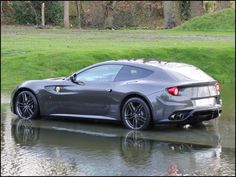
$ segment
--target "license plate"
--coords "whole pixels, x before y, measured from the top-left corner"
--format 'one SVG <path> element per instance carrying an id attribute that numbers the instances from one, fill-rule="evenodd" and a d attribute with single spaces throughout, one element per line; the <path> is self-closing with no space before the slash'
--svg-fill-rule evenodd
<path id="1" fill-rule="evenodd" d="M 215 103 L 215 98 L 208 98 L 204 99 L 200 99 L 196 100 L 195 101 L 196 106 L 213 106 Z"/>

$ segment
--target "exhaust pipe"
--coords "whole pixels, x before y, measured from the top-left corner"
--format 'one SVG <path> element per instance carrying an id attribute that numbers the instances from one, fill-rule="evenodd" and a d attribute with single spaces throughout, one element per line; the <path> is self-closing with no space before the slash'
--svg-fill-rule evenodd
<path id="1" fill-rule="evenodd" d="M 185 118 L 185 114 L 183 113 L 182 113 L 178 112 L 180 113 L 175 113 L 170 116 L 169 119 L 174 120 L 183 120 Z"/>

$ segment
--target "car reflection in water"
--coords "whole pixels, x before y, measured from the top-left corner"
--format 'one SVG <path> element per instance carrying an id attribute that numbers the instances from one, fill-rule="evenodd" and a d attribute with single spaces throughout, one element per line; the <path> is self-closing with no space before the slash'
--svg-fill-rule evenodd
<path id="1" fill-rule="evenodd" d="M 98 164 L 93 168 L 98 168 L 105 163 L 109 164 L 112 158 L 118 165 L 124 164 L 129 167 L 135 167 L 156 166 L 157 170 L 155 175 L 165 175 L 169 171 L 179 170 L 179 173 L 191 173 L 191 170 L 198 168 L 196 164 L 201 162 L 201 165 L 209 165 L 209 163 L 220 156 L 221 149 L 220 142 L 220 137 L 215 129 L 216 128 L 210 128 L 203 125 L 201 128 L 193 129 L 173 128 L 173 130 L 169 130 L 158 128 L 154 131 L 136 131 L 123 129 L 118 126 L 112 125 L 107 126 L 103 125 L 80 123 L 56 121 L 44 120 L 34 120 L 12 119 L 12 134 L 16 144 L 29 147 L 39 146 L 48 147 L 56 147 L 60 157 L 67 161 L 71 160 L 80 162 L 90 164 L 90 160 Z M 31 149 L 31 153 L 40 153 L 40 156 L 54 159 L 52 155 L 55 148 L 41 148 L 40 151 L 35 151 Z M 95 159 L 99 160 L 97 163 Z"/>

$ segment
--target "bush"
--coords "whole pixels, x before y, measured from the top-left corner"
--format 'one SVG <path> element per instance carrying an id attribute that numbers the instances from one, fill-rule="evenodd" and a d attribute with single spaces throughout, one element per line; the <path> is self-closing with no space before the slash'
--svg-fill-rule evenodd
<path id="1" fill-rule="evenodd" d="M 29 2 L 21 1 L 15 1 L 13 2 L 12 3 L 12 12 L 7 13 L 6 16 L 7 17 L 14 19 L 15 23 L 20 24 L 36 24 L 38 21 L 37 13 L 34 10 Z"/>
<path id="2" fill-rule="evenodd" d="M 41 4 L 44 2 L 45 4 L 45 23 L 48 24 L 58 25 L 59 23 L 60 25 L 63 20 L 63 7 L 62 2 L 57 1 L 12 1 L 12 6 L 11 4 L 12 9 L 11 12 L 6 13 L 6 18 L 10 18 L 14 20 L 16 24 L 30 24 L 39 25 L 41 22 Z"/>
<path id="3" fill-rule="evenodd" d="M 215 31 L 235 31 L 235 9 L 229 8 L 228 9 L 224 9 L 220 11 L 218 11 L 211 13 L 206 14 L 202 16 L 198 16 L 191 19 L 179 26 L 174 29 L 188 30 L 193 31 L 197 30 L 204 31 L 210 31 L 208 30 Z"/>

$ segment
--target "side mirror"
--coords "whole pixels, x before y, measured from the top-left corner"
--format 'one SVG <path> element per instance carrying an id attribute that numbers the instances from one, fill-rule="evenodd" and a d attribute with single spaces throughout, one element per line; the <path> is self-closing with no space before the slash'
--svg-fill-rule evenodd
<path id="1" fill-rule="evenodd" d="M 75 82 L 76 78 L 76 74 L 77 73 L 73 74 L 70 78 L 71 81 L 74 82 Z"/>
<path id="2" fill-rule="evenodd" d="M 74 83 L 81 85 L 85 85 L 86 84 L 82 81 L 76 81 L 76 78 L 77 74 L 76 73 L 74 74 L 70 77 L 70 80 Z"/>

